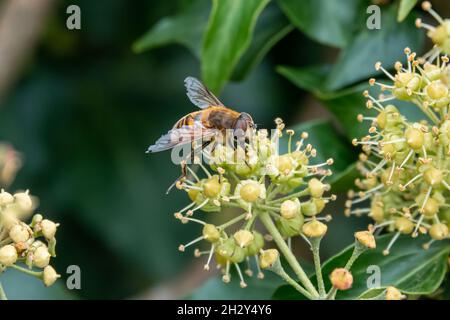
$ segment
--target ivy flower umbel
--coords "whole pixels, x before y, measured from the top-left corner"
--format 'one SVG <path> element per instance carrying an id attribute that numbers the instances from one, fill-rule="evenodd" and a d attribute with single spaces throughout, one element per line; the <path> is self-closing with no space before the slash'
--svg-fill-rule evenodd
<path id="1" fill-rule="evenodd" d="M 220 271 L 224 282 L 231 282 L 231 269 L 235 268 L 241 287 L 247 287 L 245 276 L 253 276 L 255 267 L 257 276 L 261 280 L 264 276 L 262 269 L 268 269 L 278 274 L 308 298 L 325 298 L 326 294 L 321 276 L 318 291 L 314 286 L 291 251 L 291 239 L 296 236 L 305 239 L 313 251 L 316 263 L 320 264 L 318 245 L 327 228 L 324 222 L 330 221 L 330 216 L 318 217 L 328 202 L 336 199 L 335 195 L 326 196 L 331 187 L 324 181 L 332 173 L 327 167 L 333 163 L 333 159 L 317 164 L 310 163 L 317 153 L 313 146 L 305 143 L 309 135 L 305 132 L 301 133 L 297 142 L 293 144 L 294 130 L 284 130 L 284 125 L 281 119 L 276 119 L 276 128 L 270 136 L 267 130 L 254 131 L 245 144 L 245 150 L 221 145 L 204 155 L 210 162 L 206 165 L 199 163 L 202 175 L 187 167 L 188 176 L 177 184 L 177 188 L 186 192 L 191 201 L 187 206 L 175 213 L 175 218 L 184 223 L 197 223 L 201 228 L 201 235 L 189 242 L 179 246 L 179 250 L 184 252 L 188 247 L 203 243 L 204 249 L 197 248 L 193 251 L 196 258 L 206 256 L 204 269 L 209 271 L 213 260 Z M 199 212 L 221 214 L 225 208 L 236 208 L 239 212 L 227 221 L 219 225 L 215 225 L 206 221 Z M 300 285 L 287 274 L 277 262 L 279 253 L 283 255 L 302 285 Z M 288 151 L 284 154 L 278 154 L 279 139 L 284 133 L 288 137 Z M 256 229 L 256 223 L 259 219 L 265 227 L 267 235 Z M 266 242 L 273 240 L 278 249 L 265 249 Z"/>
<path id="2" fill-rule="evenodd" d="M 34 212 L 36 206 L 34 197 L 31 196 L 28 191 L 11 194 L 1 188 L 0 195 L 0 275 L 9 268 L 15 269 L 38 278 L 42 280 L 45 286 L 50 286 L 60 277 L 50 265 L 51 258 L 56 256 L 55 250 L 56 242 L 55 236 L 59 224 L 44 218 L 39 214 L 35 214 L 32 218 L 30 223 L 23 222 Z M 0 297 L 6 300 L 6 295 L 0 283 Z"/>
<path id="3" fill-rule="evenodd" d="M 436 33 L 442 34 L 448 31 L 449 21 L 441 19 L 432 9 L 428 2 L 423 2 L 423 8 L 434 16 L 442 24 L 436 29 L 417 20 L 416 24 L 426 28 L 436 45 L 432 52 L 419 59 L 408 47 L 404 50 L 406 57 L 406 66 L 397 61 L 394 66 L 395 74 L 390 74 L 379 61 L 374 67 L 382 72 L 391 82 L 381 82 L 374 79 L 369 80 L 370 86 L 379 86 L 382 93 L 378 98 L 373 97 L 368 90 L 364 92 L 367 108 L 377 111 L 376 116 L 368 117 L 358 114 L 358 120 L 372 122 L 367 135 L 360 139 L 354 139 L 352 144 L 361 146 L 363 151 L 360 155 L 358 167 L 364 178 L 354 181 L 360 192 L 350 191 L 345 211 L 346 215 L 354 215 L 368 214 L 376 223 L 369 228 L 372 232 L 386 229 L 395 234 L 383 254 L 389 254 L 391 248 L 401 234 L 409 234 L 413 237 L 417 237 L 419 233 L 428 233 L 432 240 L 424 245 L 425 250 L 435 241 L 443 240 L 449 237 L 450 218 L 450 127 L 449 115 L 450 95 L 450 72 L 448 56 L 439 56 L 440 52 L 448 53 L 448 32 L 442 41 L 437 41 Z M 394 100 L 407 101 L 421 110 L 425 116 L 418 122 L 411 122 L 396 108 Z"/>

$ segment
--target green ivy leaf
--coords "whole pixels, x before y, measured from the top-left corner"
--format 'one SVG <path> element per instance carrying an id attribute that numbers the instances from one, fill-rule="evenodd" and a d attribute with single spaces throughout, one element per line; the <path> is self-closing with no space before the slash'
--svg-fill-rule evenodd
<path id="1" fill-rule="evenodd" d="M 174 43 L 180 44 L 188 48 L 195 56 L 199 57 L 203 32 L 206 27 L 208 19 L 208 15 L 211 6 L 209 0 L 195 0 L 187 6 L 185 11 L 174 16 L 163 18 L 146 33 L 133 44 L 133 48 L 134 52 L 138 53 Z"/>
<path id="2" fill-rule="evenodd" d="M 450 244 L 448 240 L 434 242 L 428 250 L 423 250 L 422 245 L 430 239 L 426 236 L 414 239 L 408 236 L 401 236 L 397 241 L 388 256 L 384 256 L 382 252 L 391 240 L 393 234 L 389 234 L 377 238 L 377 248 L 363 253 L 351 269 L 354 280 L 352 288 L 346 291 L 339 291 L 336 299 L 354 299 L 373 296 L 380 289 L 367 289 L 367 280 L 373 273 L 368 272 L 368 266 L 379 266 L 381 273 L 381 287 L 394 286 L 406 294 L 419 295 L 430 294 L 438 289 L 444 278 L 447 268 L 447 258 L 450 251 Z M 353 244 L 324 263 L 322 270 L 326 287 L 329 289 L 331 285 L 328 276 L 334 269 L 345 265 L 353 250 Z M 283 285 L 274 292 L 274 299 L 298 299 L 302 298 L 291 286 Z"/>
<path id="3" fill-rule="evenodd" d="M 334 1 L 336 0 L 278 0 L 279 5 L 286 15 L 294 25 L 308 36 L 321 43 L 337 47 L 345 47 L 351 39 L 356 22 L 360 17 L 364 17 L 362 9 L 366 1 L 360 0 Z"/>
<path id="4" fill-rule="evenodd" d="M 400 0 L 399 8 L 398 10 L 397 21 L 400 22 L 404 20 L 408 15 L 412 9 L 413 9 L 417 2 L 417 0 Z"/>
<path id="5" fill-rule="evenodd" d="M 231 76 L 234 69 L 240 58 L 245 52 L 250 45 L 257 18 L 270 0 L 241 0 L 225 1 L 213 0 L 213 6 L 204 38 L 201 56 L 201 65 L 203 81 L 207 84 L 212 91 L 216 93 L 220 92 L 226 82 Z"/>
<path id="6" fill-rule="evenodd" d="M 233 73 L 232 80 L 236 81 L 240 81 L 244 79 L 250 71 L 256 67 L 270 50 L 275 45 L 290 32 L 295 28 L 288 22 L 279 8 L 274 5 L 269 5 L 261 14 L 257 22 L 254 33 L 254 37 L 251 44 L 239 61 Z"/>
<path id="7" fill-rule="evenodd" d="M 397 60 L 404 61 L 405 58 L 403 51 L 405 47 L 409 47 L 413 50 L 417 51 L 421 49 L 423 40 L 423 33 L 415 27 L 414 21 L 415 19 L 414 15 L 409 15 L 407 19 L 402 23 L 397 23 L 396 18 L 395 5 L 387 10 L 381 12 L 381 29 L 377 30 L 370 30 L 364 27 L 361 31 L 341 53 L 331 72 L 327 78 L 326 87 L 329 91 L 334 91 L 361 80 L 377 74 L 374 68 L 374 64 L 378 61 L 382 61 L 384 66 L 392 66 Z"/>

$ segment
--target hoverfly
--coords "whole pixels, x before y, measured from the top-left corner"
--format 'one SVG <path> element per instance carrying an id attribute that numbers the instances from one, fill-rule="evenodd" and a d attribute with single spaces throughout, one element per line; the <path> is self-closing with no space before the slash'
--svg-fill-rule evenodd
<path id="1" fill-rule="evenodd" d="M 201 109 L 190 113 L 178 120 L 170 131 L 158 139 L 155 144 L 148 148 L 147 153 L 154 153 L 167 150 L 190 143 L 194 144 L 200 140 L 202 142 L 201 149 L 203 149 L 211 143 L 216 143 L 218 137 L 224 137 L 227 130 L 246 132 L 255 128 L 255 125 L 252 118 L 249 114 L 244 112 L 240 113 L 231 109 L 226 107 L 211 91 L 197 79 L 193 77 L 187 77 L 184 81 L 188 97 L 192 103 Z M 177 181 L 186 176 L 184 165 L 182 165 L 182 176 Z M 193 157 L 195 153 L 195 147 L 193 147 L 194 151 L 188 156 Z"/>

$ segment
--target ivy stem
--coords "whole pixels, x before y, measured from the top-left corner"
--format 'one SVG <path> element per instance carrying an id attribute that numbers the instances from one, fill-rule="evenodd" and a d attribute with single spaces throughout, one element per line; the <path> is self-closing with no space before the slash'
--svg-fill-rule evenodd
<path id="1" fill-rule="evenodd" d="M 284 256 L 286 260 L 293 270 L 297 276 L 300 281 L 313 298 L 319 298 L 319 294 L 318 292 L 306 274 L 294 255 L 291 251 L 276 227 L 271 218 L 268 212 L 263 211 L 258 214 L 261 221 L 264 225 L 267 230 L 273 238 L 279 249 Z"/>
<path id="2" fill-rule="evenodd" d="M 277 274 L 278 275 L 290 285 L 296 289 L 299 292 L 306 297 L 311 300 L 314 299 L 312 295 L 304 288 L 300 285 L 286 273 L 279 260 L 279 258 L 277 261 L 269 270 Z"/>
<path id="3" fill-rule="evenodd" d="M 8 300 L 8 299 L 4 290 L 1 281 L 0 283 L 0 300 Z"/>
<path id="4" fill-rule="evenodd" d="M 313 252 L 313 257 L 316 275 L 318 286 L 320 296 L 323 298 L 326 296 L 326 292 L 323 279 L 322 272 L 320 256 L 320 244 L 322 237 L 315 237 L 317 238 L 312 238 L 310 239 L 312 254 Z"/>
<path id="5" fill-rule="evenodd" d="M 28 275 L 33 276 L 40 279 L 42 278 L 43 272 L 39 272 L 27 269 L 14 264 L 10 267 L 13 268 Z"/>
<path id="6" fill-rule="evenodd" d="M 367 248 L 359 243 L 358 241 L 355 241 L 355 246 L 351 256 L 347 262 L 344 268 L 349 271 L 350 271 L 351 268 L 353 264 L 357 259 Z M 334 287 L 333 286 L 327 294 L 326 299 L 329 300 L 334 300 L 337 292 L 337 288 Z"/>
<path id="7" fill-rule="evenodd" d="M 308 189 L 304 189 L 306 190 L 303 190 L 293 194 L 280 198 L 273 200 L 267 201 L 268 204 L 272 204 L 282 202 L 285 200 L 287 200 L 298 197 L 301 197 L 309 194 L 309 190 Z"/>

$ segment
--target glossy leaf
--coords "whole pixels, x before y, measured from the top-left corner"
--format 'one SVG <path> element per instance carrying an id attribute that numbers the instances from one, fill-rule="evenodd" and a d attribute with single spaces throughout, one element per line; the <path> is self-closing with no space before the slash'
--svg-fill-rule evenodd
<path id="1" fill-rule="evenodd" d="M 133 50 L 138 53 L 174 43 L 180 44 L 188 48 L 195 56 L 199 57 L 203 32 L 207 24 L 209 11 L 211 6 L 209 0 L 196 0 L 189 4 L 185 11 L 174 16 L 163 18 L 146 33 L 133 44 Z"/>
<path id="2" fill-rule="evenodd" d="M 257 19 L 269 0 L 245 0 L 225 1 L 213 0 L 213 6 L 204 38 L 201 56 L 201 65 L 203 81 L 208 85 L 211 90 L 217 93 L 220 92 L 223 87 L 232 74 L 234 69 L 240 58 L 245 52 L 250 45 Z"/>
<path id="3" fill-rule="evenodd" d="M 264 57 L 270 50 L 274 46 L 290 32 L 294 29 L 294 28 L 284 16 L 278 7 L 273 4 L 267 7 L 261 14 L 257 22 L 254 33 L 254 36 L 250 46 L 246 51 L 239 61 L 233 73 L 232 80 L 239 81 L 243 80 L 247 74 L 261 62 Z"/>
<path id="4" fill-rule="evenodd" d="M 278 0 L 279 5 L 293 24 L 304 33 L 313 39 L 324 44 L 339 47 L 345 47 L 349 42 L 355 29 L 355 22 L 362 16 L 363 10 L 363 4 L 367 1 L 357 0 L 338 1 L 332 0 Z"/>
<path id="5" fill-rule="evenodd" d="M 405 47 L 409 47 L 414 51 L 420 52 L 423 40 L 423 33 L 414 26 L 414 15 L 410 15 L 404 22 L 400 23 L 396 22 L 396 14 L 395 7 L 393 7 L 381 11 L 381 29 L 377 30 L 370 30 L 366 28 L 362 28 L 362 30 L 342 52 L 327 78 L 326 87 L 329 91 L 334 91 L 356 82 L 377 74 L 374 68 L 374 64 L 379 61 L 389 68 L 398 60 L 404 61 L 405 57 L 403 51 Z"/>
<path id="6" fill-rule="evenodd" d="M 399 8 L 398 11 L 397 20 L 400 22 L 404 20 L 408 15 L 412 9 L 413 9 L 417 2 L 417 0 L 400 0 Z"/>
<path id="7" fill-rule="evenodd" d="M 367 283 L 373 272 L 368 271 L 369 266 L 380 267 L 381 283 L 380 287 L 395 286 L 404 293 L 416 295 L 423 294 L 431 294 L 439 287 L 443 280 L 447 269 L 447 257 L 450 251 L 450 241 L 437 241 L 431 245 L 430 249 L 424 250 L 421 246 L 430 239 L 426 236 L 414 239 L 409 236 L 403 236 L 399 238 L 391 250 L 390 255 L 384 256 L 382 252 L 391 240 L 393 234 L 389 234 L 377 238 L 377 248 L 363 253 L 351 269 L 354 280 L 352 288 L 347 291 L 339 291 L 336 299 L 355 299 L 363 297 L 373 296 L 375 288 L 369 290 Z M 345 265 L 353 250 L 353 245 L 348 247 L 341 252 L 324 263 L 322 270 L 326 287 L 330 289 L 330 282 L 328 276 L 334 269 Z M 282 299 L 302 299 L 296 291 L 289 286 L 285 285 L 276 290 L 273 298 Z"/>

